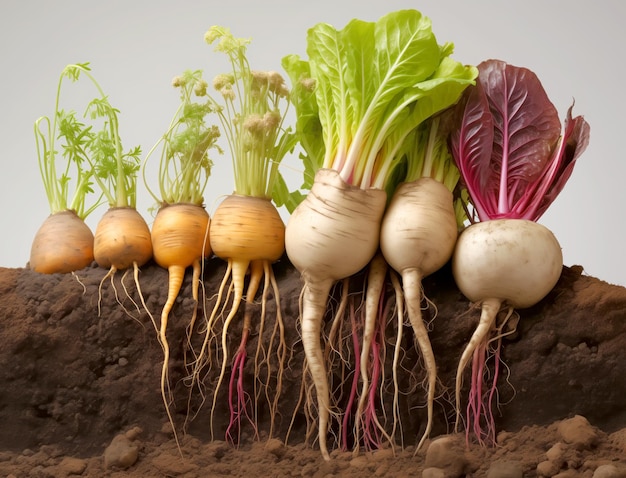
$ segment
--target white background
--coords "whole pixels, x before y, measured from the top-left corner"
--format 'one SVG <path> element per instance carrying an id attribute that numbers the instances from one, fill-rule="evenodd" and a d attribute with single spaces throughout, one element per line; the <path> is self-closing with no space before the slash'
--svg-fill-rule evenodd
<path id="1" fill-rule="evenodd" d="M 0 222 L 1 226 L 0 267 L 24 267 L 28 261 L 31 241 L 49 211 L 37 165 L 33 126 L 36 117 L 52 114 L 58 77 L 65 64 L 90 61 L 94 74 L 121 113 L 121 135 L 125 148 L 140 144 L 145 152 L 162 136 L 178 103 L 177 91 L 170 86 L 172 77 L 187 69 L 203 69 L 207 79 L 226 70 L 222 57 L 202 40 L 209 25 L 229 26 L 236 36 L 253 38 L 248 54 L 253 68 L 281 70 L 280 61 L 287 53 L 305 55 L 306 30 L 318 22 L 328 22 L 340 29 L 354 16 L 370 22 L 393 10 L 414 7 L 430 18 L 439 43 L 454 42 L 456 59 L 471 65 L 492 57 L 535 71 L 562 117 L 574 98 L 574 115 L 583 114 L 591 126 L 591 144 L 577 163 L 570 181 L 540 222 L 552 229 L 562 245 L 565 265 L 583 264 L 586 273 L 615 284 L 626 285 L 626 255 L 622 251 L 624 239 L 622 191 L 626 173 L 625 83 L 624 52 L 626 37 L 622 23 L 626 13 L 626 4 L 621 0 L 589 1 L 547 1 L 455 0 L 407 1 L 319 0 L 303 2 L 294 0 L 148 1 L 110 0 L 106 1 L 66 0 L 44 1 L 2 0 L 0 7 L 0 158 Z M 219 156 L 205 196 L 210 214 L 220 197 L 233 191 L 229 159 Z M 151 222 L 148 208 L 154 205 L 139 180 L 138 209 Z M 283 173 L 299 187 L 297 158 L 285 159 Z M 105 207 L 89 216 L 87 223 L 94 228 Z"/>

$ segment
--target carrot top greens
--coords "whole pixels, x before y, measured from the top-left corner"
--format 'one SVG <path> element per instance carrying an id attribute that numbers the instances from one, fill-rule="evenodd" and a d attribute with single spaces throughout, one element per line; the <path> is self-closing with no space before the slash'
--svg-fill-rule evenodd
<path id="1" fill-rule="evenodd" d="M 54 113 L 51 120 L 48 116 L 39 117 L 35 122 L 34 129 L 39 167 L 46 194 L 52 214 L 69 209 L 74 211 L 80 218 L 85 219 L 97 205 L 86 207 L 86 198 L 88 194 L 93 192 L 92 185 L 92 170 L 86 158 L 86 152 L 84 148 L 85 137 L 89 132 L 89 128 L 78 120 L 74 111 L 66 112 L 60 108 L 60 99 L 63 80 L 68 79 L 74 82 L 78 80 L 78 71 L 70 64 L 62 72 L 58 81 Z M 64 162 L 61 166 L 55 144 L 57 139 L 64 140 L 61 144 Z"/>
<path id="2" fill-rule="evenodd" d="M 206 99 L 207 82 L 203 79 L 201 70 L 188 70 L 173 79 L 172 85 L 180 90 L 180 103 L 167 131 L 148 153 L 144 161 L 143 175 L 147 190 L 160 205 L 182 203 L 202 205 L 204 201 L 203 195 L 213 164 L 208 154 L 210 148 L 222 152 L 216 142 L 220 135 L 217 126 L 207 124 L 206 117 L 215 110 L 214 102 Z M 158 174 L 159 195 L 150 189 L 145 174 L 147 161 L 159 145 L 162 145 Z"/>
<path id="3" fill-rule="evenodd" d="M 54 115 L 52 119 L 46 116 L 39 117 L 35 123 L 35 133 L 40 170 L 52 214 L 68 209 L 75 211 L 80 218 L 84 219 L 101 204 L 103 198 L 112 206 L 124 207 L 136 205 L 136 173 L 139 167 L 140 147 L 135 147 L 124 154 L 119 132 L 118 110 L 113 107 L 92 73 L 88 63 L 68 64 L 62 72 L 58 83 Z M 83 116 L 91 120 L 92 124 L 87 124 L 78 119 L 76 112 L 60 109 L 60 95 L 64 79 L 77 82 L 82 74 L 86 76 L 97 89 L 99 96 L 90 101 Z M 100 198 L 87 207 L 86 197 L 93 192 L 94 181 L 100 185 L 102 194 Z M 60 145 L 65 162 L 61 170 L 56 169 L 60 166 L 57 148 Z M 74 182 L 73 192 L 69 185 Z"/>

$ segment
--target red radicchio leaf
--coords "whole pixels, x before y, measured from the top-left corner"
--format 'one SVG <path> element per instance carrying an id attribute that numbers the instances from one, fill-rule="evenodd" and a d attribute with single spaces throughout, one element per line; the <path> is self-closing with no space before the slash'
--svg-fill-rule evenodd
<path id="1" fill-rule="evenodd" d="M 537 221 L 558 195 L 571 175 L 576 160 L 586 148 L 589 142 L 590 128 L 589 124 L 581 116 L 571 117 L 573 105 L 568 109 L 563 130 L 562 139 L 551 160 L 551 167 L 546 169 L 542 178 L 537 183 L 538 187 L 535 195 L 541 199 L 534 211 L 531 220 Z"/>
<path id="2" fill-rule="evenodd" d="M 556 108 L 550 101 L 537 76 L 530 70 L 510 65 L 498 60 L 488 60 L 478 65 L 479 75 L 476 86 L 466 89 L 454 112 L 456 125 L 450 136 L 451 151 L 480 220 L 503 218 L 522 218 L 536 221 L 554 200 L 571 174 L 575 161 L 588 145 L 589 126 L 582 117 L 571 118 L 572 106 L 567 112 L 563 133 Z"/>
<path id="3" fill-rule="evenodd" d="M 489 105 L 481 84 L 477 82 L 475 86 L 466 89 L 457 106 L 451 113 L 453 126 L 450 135 L 450 149 L 461 175 L 461 180 L 467 188 L 479 218 L 486 217 L 492 209 L 497 207 L 497 202 L 491 203 L 492 199 L 497 198 L 497 178 L 495 172 L 491 166 L 491 154 L 493 146 L 494 136 L 493 118 L 489 110 Z"/>

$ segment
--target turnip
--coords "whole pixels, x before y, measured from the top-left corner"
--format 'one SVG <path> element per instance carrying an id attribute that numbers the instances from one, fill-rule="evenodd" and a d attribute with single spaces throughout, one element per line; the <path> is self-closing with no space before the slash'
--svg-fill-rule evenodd
<path id="1" fill-rule="evenodd" d="M 244 417 L 250 422 L 257 437 L 257 418 L 259 397 L 265 389 L 270 416 L 270 438 L 273 434 L 278 401 L 282 392 L 282 377 L 285 364 L 287 347 L 280 308 L 280 297 L 272 267 L 285 253 L 285 227 L 276 207 L 271 201 L 278 174 L 278 167 L 285 154 L 294 147 L 295 136 L 282 125 L 289 106 L 289 91 L 282 76 L 276 71 L 251 70 L 247 57 L 247 46 L 251 40 L 234 37 L 228 29 L 220 26 L 212 26 L 205 35 L 206 43 L 216 45 L 215 50 L 227 56 L 231 66 L 231 72 L 214 77 L 213 85 L 221 97 L 221 102 L 206 94 L 217 115 L 230 150 L 234 180 L 234 192 L 223 199 L 214 212 L 209 234 L 212 252 L 228 263 L 213 310 L 207 322 L 202 349 L 195 360 L 192 377 L 197 381 L 203 368 L 211 365 L 210 351 L 214 348 L 221 352 L 220 372 L 213 393 L 210 428 L 213 435 L 213 419 L 218 402 L 219 393 L 231 356 L 229 351 L 230 327 L 244 299 L 245 305 L 241 338 L 232 360 L 228 392 L 229 423 L 225 433 L 226 441 L 238 444 Z M 249 335 L 253 332 L 252 313 L 256 295 L 261 288 L 261 315 L 258 321 L 258 339 L 254 368 L 254 392 L 251 396 L 243 385 Z M 269 288 L 274 294 L 276 307 L 275 326 L 269 343 L 264 343 L 265 312 Z M 232 301 L 224 319 L 220 343 L 215 347 L 209 346 L 215 335 L 215 323 L 218 313 L 224 312 L 232 289 Z M 245 278 L 249 274 L 248 288 L 244 294 Z M 224 288 L 230 291 L 222 302 Z M 271 398 L 270 385 L 274 385 Z"/>
<path id="2" fill-rule="evenodd" d="M 545 227 L 536 222 L 561 191 L 572 172 L 576 160 L 588 146 L 589 124 L 580 116 L 573 118 L 569 107 L 562 130 L 556 109 L 550 101 L 539 80 L 532 71 L 497 60 L 488 60 L 478 65 L 479 79 L 476 86 L 467 89 L 456 109 L 456 122 L 450 138 L 451 150 L 479 221 L 471 224 L 460 235 L 454 252 L 452 264 L 453 275 L 460 290 L 470 301 L 479 305 L 482 310 L 478 325 L 461 356 L 456 376 L 456 430 L 460 423 L 462 380 L 465 369 L 472 360 L 472 375 L 467 408 L 467 437 L 472 430 L 480 443 L 495 443 L 496 435 L 492 406 L 497 384 L 502 328 L 514 309 L 532 307 L 550 292 L 559 279 L 563 264 L 561 249 L 556 237 Z M 495 341 L 496 367 L 492 375 L 492 384 L 483 395 L 483 377 L 486 373 L 486 355 Z M 507 310 L 506 316 L 498 323 L 500 310 Z"/>
<path id="3" fill-rule="evenodd" d="M 389 13 L 374 23 L 353 19 L 341 32 L 323 22 L 308 30 L 307 43 L 308 62 L 293 54 L 284 58 L 282 63 L 294 83 L 296 112 L 296 129 L 304 151 L 305 177 L 304 189 L 311 190 L 293 212 L 286 227 L 286 250 L 291 261 L 301 273 L 304 282 L 301 317 L 302 338 L 309 370 L 315 386 L 317 401 L 319 446 L 324 458 L 329 459 L 327 436 L 332 405 L 320 340 L 330 287 L 366 267 L 378 249 L 380 225 L 387 200 L 387 192 L 392 192 L 397 180 L 395 168 L 400 161 L 400 149 L 407 135 L 425 119 L 454 103 L 462 91 L 473 79 L 472 71 L 449 58 L 452 51 L 452 44 L 439 46 L 432 32 L 430 20 L 414 9 Z"/>

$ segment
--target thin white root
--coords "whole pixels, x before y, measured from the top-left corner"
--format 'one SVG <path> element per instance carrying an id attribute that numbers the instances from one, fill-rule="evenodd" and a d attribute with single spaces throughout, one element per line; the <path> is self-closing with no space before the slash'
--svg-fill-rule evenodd
<path id="1" fill-rule="evenodd" d="M 213 418 L 216 410 L 218 393 L 226 373 L 227 364 L 229 356 L 228 351 L 228 330 L 231 323 L 238 311 L 243 297 L 243 289 L 244 279 L 248 266 L 248 262 L 244 263 L 237 261 L 228 260 L 232 263 L 232 283 L 234 287 L 234 291 L 233 302 L 228 316 L 225 318 L 222 332 L 221 345 L 223 357 L 221 369 L 217 383 L 214 390 L 210 416 L 210 422 L 211 434 L 213 437 Z"/>
<path id="2" fill-rule="evenodd" d="M 321 326 L 325 314 L 328 296 L 333 281 L 327 280 L 319 282 L 305 281 L 304 289 L 301 326 L 302 340 L 309 370 L 316 390 L 318 409 L 318 425 L 319 445 L 323 458 L 328 461 L 330 460 L 327 444 L 327 437 L 330 414 L 330 396 L 328 378 L 320 342 L 321 334 Z"/>
<path id="3" fill-rule="evenodd" d="M 456 410 L 455 433 L 458 433 L 461 419 L 461 394 L 463 375 L 465 369 L 469 363 L 477 347 L 482 343 L 486 341 L 489 334 L 495 324 L 497 315 L 502 304 L 501 299 L 485 299 L 481 305 L 481 315 L 477 326 L 461 356 L 458 366 L 456 376 L 455 405 Z"/>
<path id="4" fill-rule="evenodd" d="M 193 367 L 190 376 L 186 378 L 190 384 L 189 386 L 190 390 L 188 398 L 188 410 L 190 409 L 191 397 L 194 387 L 197 386 L 201 393 L 202 400 L 199 409 L 204 402 L 205 396 L 201 386 L 201 373 L 205 366 L 211 364 L 211 341 L 214 336 L 213 327 L 220 308 L 222 308 L 222 313 L 227 303 L 222 304 L 222 298 L 227 284 L 231 276 L 232 266 L 231 262 L 228 262 L 227 267 L 219 287 L 214 307 L 211 314 L 206 320 L 203 343 L 200 351 L 197 355 L 194 351 L 194 361 L 189 365 Z M 185 422 L 185 427 L 196 418 L 197 412 L 191 416 L 187 416 Z M 211 440 L 213 440 L 213 427 L 211 422 L 210 426 Z M 230 286 L 227 295 L 230 295 Z M 228 296 L 225 301 L 228 302 Z"/>
<path id="5" fill-rule="evenodd" d="M 272 339 L 268 347 L 270 354 L 273 347 L 274 338 L 277 332 L 279 342 L 276 349 L 277 363 L 278 368 L 276 374 L 275 394 L 270 407 L 270 426 L 269 437 L 272 438 L 274 434 L 275 423 L 278 412 L 278 403 L 282 394 L 283 375 L 287 356 L 287 346 L 285 338 L 285 331 L 282 313 L 279 287 L 270 264 L 266 262 L 266 276 L 268 276 L 273 290 L 276 310 L 276 319 L 272 335 Z M 270 375 L 269 358 L 268 361 L 268 384 L 270 380 Z"/>
<path id="6" fill-rule="evenodd" d="M 78 283 L 82 286 L 83 290 L 83 295 L 85 295 L 87 291 L 87 288 L 78 275 L 73 271 L 71 271 L 71 274 Z"/>
<path id="7" fill-rule="evenodd" d="M 110 277 L 113 288 L 115 289 L 115 285 L 113 283 L 113 278 L 117 270 L 113 265 L 103 277 L 100 282 L 98 289 L 98 317 L 102 316 L 101 315 L 102 292 L 102 288 L 105 281 Z M 117 298 L 117 291 L 114 292 Z"/>
<path id="8" fill-rule="evenodd" d="M 359 448 L 361 421 L 368 395 L 370 381 L 368 372 L 369 366 L 369 356 L 376 327 L 377 320 L 379 320 L 378 313 L 381 296 L 383 290 L 388 267 L 386 262 L 381 253 L 377 253 L 370 263 L 367 281 L 365 313 L 365 318 L 363 332 L 363 341 L 360 358 L 360 368 L 362 384 L 355 420 L 355 439 L 354 452 L 358 452 Z"/>
<path id="9" fill-rule="evenodd" d="M 404 316 L 404 296 L 400 282 L 396 273 L 393 271 L 390 275 L 392 285 L 394 289 L 396 297 L 397 319 L 397 334 L 393 357 L 392 372 L 394 389 L 392 410 L 393 416 L 393 424 L 390 436 L 394 437 L 397 429 L 402 429 L 401 419 L 399 409 L 399 387 L 398 372 L 403 332 Z M 404 448 L 403 433 L 400 433 L 401 441 L 401 448 Z"/>
<path id="10" fill-rule="evenodd" d="M 427 377 L 427 423 L 423 434 L 415 449 L 416 453 L 420 448 L 428 437 L 432 428 L 434 411 L 435 392 L 437 381 L 437 369 L 434 355 L 426 326 L 422 318 L 421 305 L 422 293 L 421 276 L 416 268 L 405 269 L 402 274 L 403 287 L 408 314 L 425 366 Z"/>

